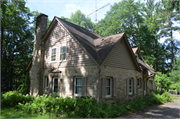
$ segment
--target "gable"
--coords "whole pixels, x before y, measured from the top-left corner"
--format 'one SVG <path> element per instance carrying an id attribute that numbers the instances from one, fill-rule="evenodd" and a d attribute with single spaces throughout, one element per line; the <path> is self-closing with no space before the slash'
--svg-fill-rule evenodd
<path id="1" fill-rule="evenodd" d="M 137 68 L 135 62 L 131 53 L 128 47 L 128 45 L 125 40 L 125 37 L 123 37 L 117 44 L 114 48 L 113 50 L 109 55 L 103 64 L 104 65 L 115 67 L 120 67 L 118 68 L 126 69 L 137 70 Z"/>
<path id="2" fill-rule="evenodd" d="M 53 27 L 46 40 L 45 39 L 44 48 L 44 68 L 57 67 L 77 66 L 88 65 L 96 65 L 94 62 L 87 54 L 79 45 L 79 44 L 75 42 L 75 41 L 71 36 L 60 23 L 56 22 Z M 66 61 L 60 61 L 60 47 L 63 46 L 67 46 Z M 51 52 L 52 48 L 56 48 L 56 61 L 54 62 L 51 61 Z"/>

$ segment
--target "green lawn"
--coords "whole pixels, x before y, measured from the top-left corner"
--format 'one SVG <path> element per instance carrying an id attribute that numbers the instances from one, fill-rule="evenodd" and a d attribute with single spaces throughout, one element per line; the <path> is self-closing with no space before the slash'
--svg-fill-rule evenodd
<path id="1" fill-rule="evenodd" d="M 54 118 L 49 116 L 50 115 L 42 115 L 44 116 L 37 114 L 29 114 L 25 113 L 22 111 L 18 110 L 14 108 L 3 108 L 5 109 L 1 108 L 1 114 L 0 118 Z"/>

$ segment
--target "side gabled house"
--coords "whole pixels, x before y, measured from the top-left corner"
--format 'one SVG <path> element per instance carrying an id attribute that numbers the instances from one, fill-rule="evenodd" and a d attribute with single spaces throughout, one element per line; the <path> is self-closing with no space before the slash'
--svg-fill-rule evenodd
<path id="1" fill-rule="evenodd" d="M 26 71 L 29 71 L 30 83 L 30 94 L 35 96 L 44 94 L 57 93 L 61 96 L 91 96 L 98 100 L 105 101 L 130 100 L 135 99 L 139 95 L 145 95 L 147 91 L 146 87 L 149 74 L 145 75 L 148 71 L 144 65 L 141 66 L 140 60 L 136 59 L 136 52 L 133 52 L 128 41 L 125 33 L 122 33 L 106 37 L 97 34 L 57 17 L 55 16 L 47 30 L 47 15 L 43 14 L 37 17 L 35 38 L 34 41 L 33 57 L 26 69 Z"/>

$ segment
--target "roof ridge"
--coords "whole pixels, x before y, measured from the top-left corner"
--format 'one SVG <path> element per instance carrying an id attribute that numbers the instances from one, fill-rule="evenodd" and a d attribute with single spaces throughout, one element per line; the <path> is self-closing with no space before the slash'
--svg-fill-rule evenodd
<path id="1" fill-rule="evenodd" d="M 105 37 L 101 35 L 87 29 L 77 25 L 69 21 L 67 21 L 63 19 L 56 16 L 54 17 L 57 17 L 59 19 L 64 20 L 62 21 L 68 22 L 72 24 L 77 26 L 78 27 L 82 28 L 89 31 L 89 32 L 93 32 L 92 33 L 99 36 L 100 37 Z"/>

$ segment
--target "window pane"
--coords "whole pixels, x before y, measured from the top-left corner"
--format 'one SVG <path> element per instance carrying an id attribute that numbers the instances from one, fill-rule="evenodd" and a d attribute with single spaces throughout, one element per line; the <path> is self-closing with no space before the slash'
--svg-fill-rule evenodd
<path id="1" fill-rule="evenodd" d="M 131 85 L 131 78 L 129 81 L 129 85 Z"/>
<path id="2" fill-rule="evenodd" d="M 61 53 L 63 53 L 63 47 L 61 47 L 60 52 Z"/>
<path id="3" fill-rule="evenodd" d="M 76 86 L 76 94 L 81 94 L 82 87 L 78 86 Z"/>
<path id="4" fill-rule="evenodd" d="M 57 87 L 58 83 L 58 79 L 56 77 L 54 80 L 54 85 L 56 85 Z"/>
<path id="5" fill-rule="evenodd" d="M 110 87 L 106 87 L 106 95 L 110 95 Z"/>
<path id="6" fill-rule="evenodd" d="M 82 86 L 82 78 L 76 78 L 76 85 L 81 86 Z"/>
<path id="7" fill-rule="evenodd" d="M 52 48 L 51 57 L 51 61 L 55 61 L 56 59 L 56 48 L 54 48 L 53 50 Z"/>
<path id="8" fill-rule="evenodd" d="M 54 92 L 58 92 L 58 86 L 54 86 Z"/>
<path id="9" fill-rule="evenodd" d="M 110 86 L 110 79 L 106 79 L 106 86 Z"/>

